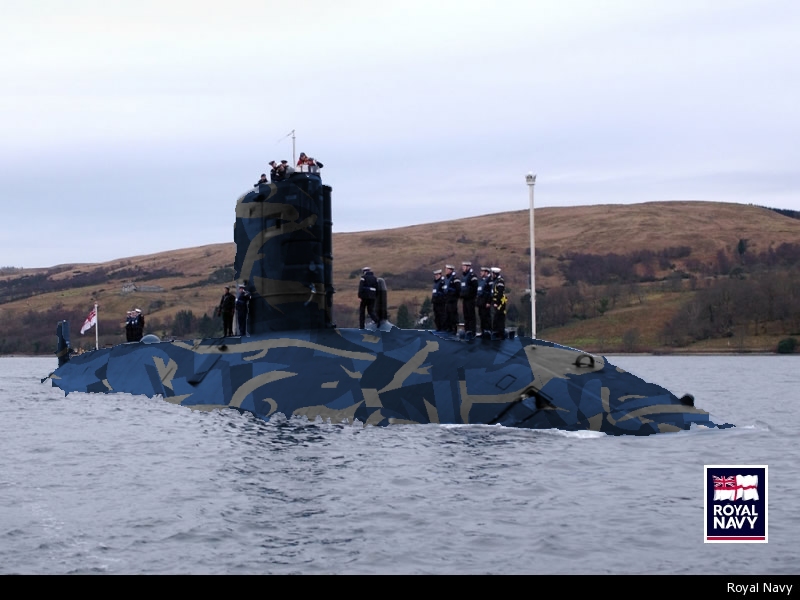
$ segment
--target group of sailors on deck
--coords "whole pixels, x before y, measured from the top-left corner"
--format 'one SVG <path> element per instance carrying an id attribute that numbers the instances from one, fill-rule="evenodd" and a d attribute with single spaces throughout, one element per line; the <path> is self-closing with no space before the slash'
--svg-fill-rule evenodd
<path id="1" fill-rule="evenodd" d="M 481 267 L 479 276 L 474 272 L 470 261 L 463 261 L 461 276 L 457 274 L 453 265 L 446 264 L 444 276 L 441 268 L 433 271 L 434 278 L 431 301 L 433 306 L 435 330 L 458 334 L 458 305 L 461 300 L 465 337 L 467 339 L 475 338 L 477 334 L 476 308 L 480 320 L 481 338 L 504 339 L 506 335 L 505 328 L 508 301 L 504 280 L 499 267 Z"/>

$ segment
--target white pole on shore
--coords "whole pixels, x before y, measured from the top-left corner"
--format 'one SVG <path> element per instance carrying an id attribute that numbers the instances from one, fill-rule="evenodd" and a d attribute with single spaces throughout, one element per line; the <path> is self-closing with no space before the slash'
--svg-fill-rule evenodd
<path id="1" fill-rule="evenodd" d="M 98 309 L 98 305 L 96 302 L 94 306 L 95 312 L 95 317 L 96 321 L 95 325 L 96 337 L 96 350 L 100 349 L 99 348 L 99 324 Z"/>
<path id="2" fill-rule="evenodd" d="M 535 299 L 535 256 L 534 233 L 534 187 L 536 180 L 536 175 L 529 172 L 526 177 L 526 182 L 529 188 L 530 211 L 530 273 L 531 287 L 530 291 L 531 295 L 531 335 L 532 339 L 536 339 L 536 322 Z"/>

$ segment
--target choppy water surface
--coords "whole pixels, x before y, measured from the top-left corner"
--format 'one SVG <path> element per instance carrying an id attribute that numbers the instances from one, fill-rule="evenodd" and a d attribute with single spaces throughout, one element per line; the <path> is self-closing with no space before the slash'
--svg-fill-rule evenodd
<path id="1" fill-rule="evenodd" d="M 69 394 L 38 382 L 57 366 L 50 358 L 0 358 L 0 573 L 54 574 L 59 573 L 680 573 L 797 574 L 800 557 L 800 455 L 800 357 L 609 357 L 610 362 L 676 392 L 695 394 L 697 406 L 737 428 L 618 438 L 590 432 L 527 431 L 485 426 L 406 425 L 383 428 L 293 422 L 265 423 L 233 411 L 197 412 L 156 399 L 126 395 Z M 704 464 L 769 464 L 769 544 L 703 544 L 703 468 Z"/>

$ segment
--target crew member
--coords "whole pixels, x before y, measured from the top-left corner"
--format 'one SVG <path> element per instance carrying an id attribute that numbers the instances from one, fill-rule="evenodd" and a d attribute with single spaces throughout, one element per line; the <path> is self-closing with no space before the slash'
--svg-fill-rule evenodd
<path id="1" fill-rule="evenodd" d="M 265 185 L 269 183 L 269 182 L 265 173 L 262 173 L 260 177 L 259 181 L 256 182 L 253 187 L 258 189 L 261 185 Z"/>
<path id="2" fill-rule="evenodd" d="M 268 163 L 271 168 L 270 171 L 270 180 L 273 182 L 277 182 L 282 178 L 279 173 L 279 167 L 278 163 L 274 160 L 273 160 Z"/>
<path id="3" fill-rule="evenodd" d="M 481 267 L 481 275 L 478 286 L 476 300 L 482 334 L 482 338 L 491 338 L 492 324 L 491 310 L 492 298 L 492 293 L 491 272 L 489 267 Z"/>
<path id="4" fill-rule="evenodd" d="M 126 323 L 125 327 L 126 333 L 126 341 L 129 342 L 134 341 L 134 334 L 133 332 L 134 328 L 135 314 L 133 310 L 128 310 L 126 316 Z"/>
<path id="5" fill-rule="evenodd" d="M 295 173 L 295 168 L 289 164 L 287 160 L 281 160 L 281 164 L 280 166 L 282 173 L 282 178 L 287 178 L 291 175 Z"/>
<path id="6" fill-rule="evenodd" d="M 139 341 L 142 339 L 145 322 L 145 320 L 141 309 L 137 308 L 135 310 L 135 318 L 133 330 L 134 334 L 134 341 Z"/>
<path id="7" fill-rule="evenodd" d="M 436 331 L 443 331 L 445 323 L 445 315 L 446 297 L 443 289 L 444 281 L 442 277 L 442 269 L 433 271 L 434 279 L 431 299 L 433 308 L 435 328 Z"/>
<path id="8" fill-rule="evenodd" d="M 362 276 L 359 283 L 358 296 L 360 300 L 359 313 L 359 325 L 360 329 L 365 329 L 365 310 L 373 321 L 377 325 L 379 321 L 375 313 L 375 302 L 378 284 L 377 279 L 369 267 L 362 268 Z"/>
<path id="9" fill-rule="evenodd" d="M 247 320 L 250 295 L 244 283 L 238 285 L 238 294 L 235 301 L 235 307 L 237 318 L 237 323 L 239 331 L 239 335 L 242 337 L 247 337 Z"/>
<path id="10" fill-rule="evenodd" d="M 461 279 L 456 276 L 454 266 L 447 264 L 446 269 L 443 287 L 446 299 L 446 314 L 445 331 L 455 334 L 458 334 L 458 302 L 460 297 L 461 287 Z"/>
<path id="11" fill-rule="evenodd" d="M 303 152 L 300 152 L 299 158 L 297 162 L 297 166 L 301 166 L 305 165 L 310 166 L 315 166 L 322 169 L 323 165 L 320 161 L 318 161 L 313 158 L 308 156 Z"/>
<path id="12" fill-rule="evenodd" d="M 465 337 L 468 339 L 474 338 L 477 332 L 477 328 L 475 310 L 476 304 L 477 292 L 479 285 L 479 279 L 472 269 L 471 262 L 465 260 L 462 264 L 461 293 L 464 321 Z"/>
<path id="13" fill-rule="evenodd" d="M 492 307 L 494 312 L 493 317 L 493 339 L 505 339 L 505 328 L 507 305 L 507 297 L 505 293 L 505 286 L 503 277 L 500 275 L 501 269 L 497 267 L 491 267 L 492 277 Z"/>
<path id="14" fill-rule="evenodd" d="M 217 310 L 217 315 L 222 317 L 224 333 L 224 337 L 233 336 L 233 318 L 235 307 L 236 298 L 230 291 L 230 286 L 224 286 L 224 292 Z"/>

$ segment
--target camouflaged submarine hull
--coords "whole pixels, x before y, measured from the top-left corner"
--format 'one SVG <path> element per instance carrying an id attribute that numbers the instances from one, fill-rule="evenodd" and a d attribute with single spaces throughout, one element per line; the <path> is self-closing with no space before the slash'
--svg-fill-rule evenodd
<path id="1" fill-rule="evenodd" d="M 664 389 L 612 365 L 603 358 L 541 340 L 518 338 L 512 340 L 466 341 L 434 332 L 393 328 L 388 331 L 334 329 L 260 334 L 244 338 L 124 344 L 73 356 L 49 376 L 54 386 L 68 392 L 119 393 L 163 397 L 166 401 L 199 410 L 234 408 L 267 420 L 280 413 L 286 417 L 321 418 L 326 421 L 380 425 L 421 423 L 490 424 L 536 429 L 591 430 L 615 434 L 644 435 L 690 429 L 693 424 L 724 428 L 732 425 L 713 423 L 708 414 Z"/>
<path id="2" fill-rule="evenodd" d="M 235 274 L 249 290 L 248 337 L 164 342 L 149 336 L 138 342 L 71 356 L 68 322 L 62 320 L 57 328 L 59 368 L 49 376 L 53 384 L 67 392 L 128 393 L 163 398 L 169 402 L 202 410 L 234 408 L 268 420 L 275 415 L 377 425 L 414 423 L 499 424 L 512 427 L 601 431 L 613 434 L 647 434 L 685 430 L 696 424 L 715 428 L 707 413 L 694 407 L 690 397 L 680 399 L 668 391 L 608 364 L 605 359 L 544 341 L 521 338 L 502 340 L 462 340 L 448 334 L 398 329 L 385 322 L 375 331 L 336 329 L 333 319 L 332 191 L 316 172 L 302 172 L 278 182 L 258 186 L 236 199 L 234 237 L 236 243 Z"/>

